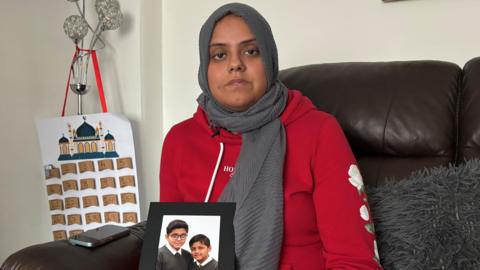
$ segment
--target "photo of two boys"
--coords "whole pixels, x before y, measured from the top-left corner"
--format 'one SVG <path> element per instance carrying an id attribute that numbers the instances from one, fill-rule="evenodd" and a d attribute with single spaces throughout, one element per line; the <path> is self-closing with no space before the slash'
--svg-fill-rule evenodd
<path id="1" fill-rule="evenodd" d="M 167 242 L 159 248 L 156 265 L 156 270 L 195 270 L 199 269 L 208 270 L 218 270 L 218 262 L 210 255 L 212 248 L 210 238 L 203 234 L 195 234 L 188 242 L 189 251 L 183 248 L 187 241 L 189 226 L 184 220 L 176 219 L 169 222 L 166 228 L 166 233 L 161 235 Z"/>

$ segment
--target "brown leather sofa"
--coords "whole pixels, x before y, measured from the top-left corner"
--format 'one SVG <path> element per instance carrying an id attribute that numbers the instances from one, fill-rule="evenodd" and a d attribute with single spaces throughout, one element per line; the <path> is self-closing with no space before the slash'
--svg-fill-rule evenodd
<path id="1" fill-rule="evenodd" d="M 369 62 L 357 63 L 336 63 L 302 66 L 281 71 L 281 80 L 290 88 L 299 89 L 314 102 L 317 107 L 336 116 L 344 130 L 360 165 L 365 183 L 369 185 L 380 185 L 388 178 L 400 179 L 407 176 L 414 170 L 452 163 L 457 164 L 467 159 L 480 156 L 480 58 L 475 58 L 468 62 L 463 69 L 453 63 L 436 61 Z M 127 237 L 94 249 L 88 249 L 69 245 L 67 241 L 50 242 L 25 248 L 11 255 L 1 266 L 1 270 L 20 269 L 137 269 L 145 226 L 142 222 L 132 227 L 132 233 Z"/>
<path id="2" fill-rule="evenodd" d="M 409 175 L 412 171 L 428 167 L 460 163 L 465 160 L 480 156 L 480 58 L 475 58 L 466 63 L 463 69 L 453 63 L 437 61 L 416 61 L 353 63 L 340 63 L 313 65 L 288 69 L 281 72 L 281 78 L 288 87 L 299 89 L 312 100 L 319 109 L 330 113 L 336 116 L 345 132 L 360 166 L 366 185 L 379 185 L 388 178 L 400 179 Z"/>

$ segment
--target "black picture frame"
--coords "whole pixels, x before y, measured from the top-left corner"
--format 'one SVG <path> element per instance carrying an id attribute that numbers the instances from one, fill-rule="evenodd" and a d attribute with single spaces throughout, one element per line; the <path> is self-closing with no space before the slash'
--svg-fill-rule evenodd
<path id="1" fill-rule="evenodd" d="M 218 252 L 218 270 L 230 270 L 235 268 L 234 235 L 233 224 L 233 220 L 235 209 L 235 203 L 183 203 L 161 202 L 150 202 L 147 224 L 142 246 L 139 267 L 140 270 L 155 270 L 156 266 L 161 229 L 167 225 L 163 224 L 164 216 L 220 216 L 220 232 Z"/>

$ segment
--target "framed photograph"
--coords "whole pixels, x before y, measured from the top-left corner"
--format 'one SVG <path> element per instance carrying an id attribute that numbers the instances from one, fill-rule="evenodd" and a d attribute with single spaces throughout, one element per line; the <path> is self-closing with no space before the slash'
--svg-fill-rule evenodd
<path id="1" fill-rule="evenodd" d="M 199 269 L 207 269 L 230 270 L 235 267 L 233 219 L 235 210 L 235 203 L 172 203 L 152 202 L 150 205 L 145 235 L 144 237 L 139 268 L 141 270 L 173 270 L 182 269 L 186 270 Z"/>

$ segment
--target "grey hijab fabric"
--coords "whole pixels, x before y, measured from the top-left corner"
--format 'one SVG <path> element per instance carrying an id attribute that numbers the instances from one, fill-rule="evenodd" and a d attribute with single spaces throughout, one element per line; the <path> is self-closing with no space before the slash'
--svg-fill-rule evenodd
<path id="1" fill-rule="evenodd" d="M 211 125 L 216 128 L 223 128 L 242 134 L 242 144 L 240 154 L 236 162 L 235 172 L 220 197 L 220 201 L 236 202 L 236 211 L 234 220 L 236 265 L 236 270 L 277 270 L 282 245 L 283 229 L 283 169 L 286 145 L 285 131 L 279 117 L 286 105 L 288 97 L 288 90 L 278 79 L 278 62 L 276 45 L 270 28 L 267 22 L 256 10 L 249 6 L 237 3 L 231 3 L 218 8 L 207 20 L 201 28 L 199 46 L 200 54 L 200 64 L 198 76 L 202 93 L 197 100 L 199 104 L 206 113 Z M 230 14 L 236 15 L 243 18 L 256 38 L 262 59 L 268 83 L 268 88 L 264 96 L 248 109 L 241 112 L 234 112 L 226 108 L 217 102 L 212 95 L 208 85 L 209 45 L 216 22 Z"/>

